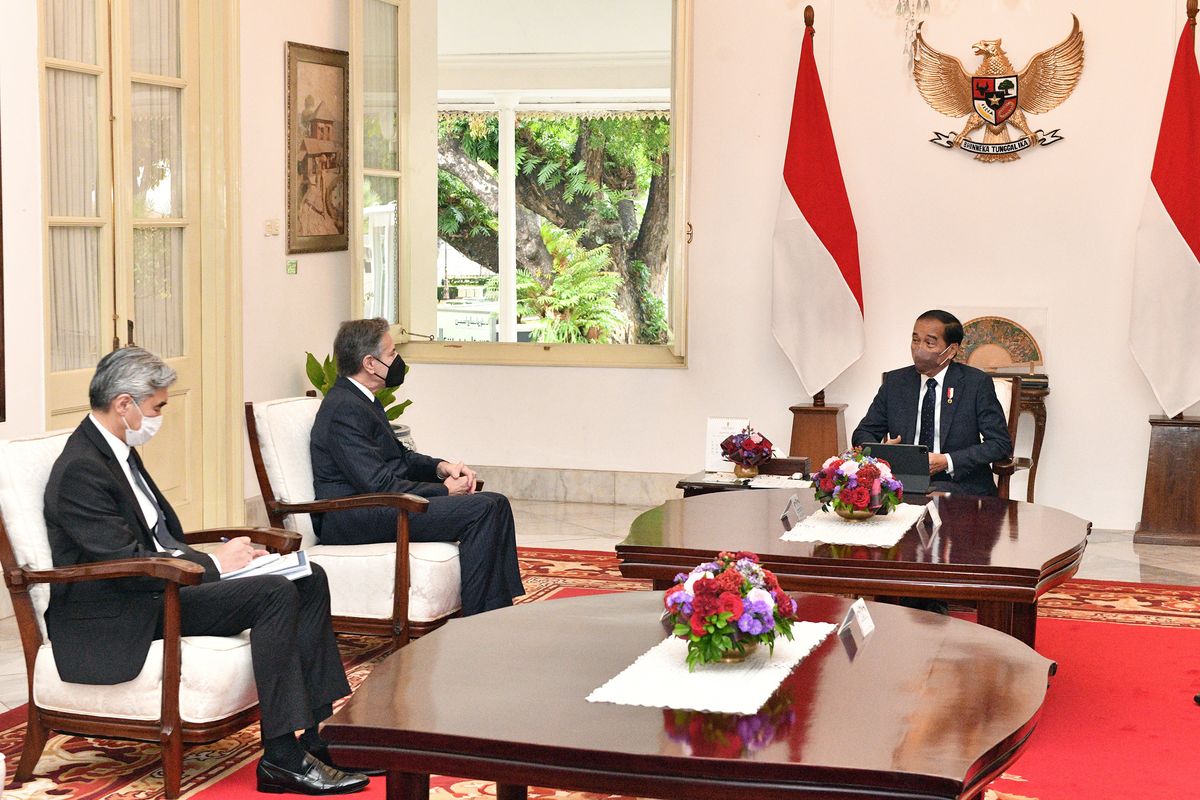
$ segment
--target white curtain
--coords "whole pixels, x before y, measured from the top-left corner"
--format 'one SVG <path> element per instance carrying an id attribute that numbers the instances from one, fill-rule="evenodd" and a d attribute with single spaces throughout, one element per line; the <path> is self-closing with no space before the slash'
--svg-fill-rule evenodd
<path id="1" fill-rule="evenodd" d="M 176 77 L 180 76 L 179 51 L 179 0 L 133 0 L 130 7 L 131 63 L 134 72 Z"/>
<path id="2" fill-rule="evenodd" d="M 100 355 L 99 295 L 99 240 L 98 193 L 99 171 L 97 101 L 97 80 L 94 76 L 57 69 L 47 70 L 48 207 L 51 217 L 96 218 L 96 226 L 50 226 L 51 368 L 56 371 L 93 367 Z"/>

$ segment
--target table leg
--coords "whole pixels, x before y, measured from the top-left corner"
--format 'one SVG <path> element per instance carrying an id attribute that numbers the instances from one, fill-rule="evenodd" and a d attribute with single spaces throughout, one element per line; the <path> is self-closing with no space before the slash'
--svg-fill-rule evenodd
<path id="1" fill-rule="evenodd" d="M 1027 502 L 1034 503 L 1034 492 L 1040 455 L 1046 427 L 1046 409 L 1044 403 L 1040 399 L 1030 405 L 1029 409 L 1034 417 L 1035 425 L 1029 475 L 1027 479 Z"/>
<path id="2" fill-rule="evenodd" d="M 1035 643 L 1036 627 L 1036 603 L 1017 603 L 1002 601 L 986 601 L 980 600 L 977 604 L 977 620 L 979 624 L 1004 632 L 1033 647 Z"/>
<path id="3" fill-rule="evenodd" d="M 497 800 L 527 800 L 528 796 L 527 786 L 497 783 Z"/>
<path id="4" fill-rule="evenodd" d="M 429 775 L 395 771 L 389 771 L 386 780 L 386 800 L 428 800 L 430 792 L 430 782 Z"/>

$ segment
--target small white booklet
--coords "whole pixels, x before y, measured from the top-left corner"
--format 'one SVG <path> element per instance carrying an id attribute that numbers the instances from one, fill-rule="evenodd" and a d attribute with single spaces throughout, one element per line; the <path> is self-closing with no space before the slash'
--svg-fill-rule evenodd
<path id="1" fill-rule="evenodd" d="M 221 575 L 221 580 L 242 578 L 263 575 L 281 575 L 289 580 L 294 580 L 311 575 L 312 571 L 305 552 L 301 550 L 284 556 L 274 553 L 269 553 L 254 559 L 244 567 Z"/>

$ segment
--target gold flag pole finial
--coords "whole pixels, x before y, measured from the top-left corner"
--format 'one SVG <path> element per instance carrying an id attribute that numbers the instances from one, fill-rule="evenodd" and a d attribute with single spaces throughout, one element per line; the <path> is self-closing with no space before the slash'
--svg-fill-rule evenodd
<path id="1" fill-rule="evenodd" d="M 1187 5 L 1187 13 L 1189 20 L 1189 24 L 1195 27 L 1197 23 L 1196 19 L 1198 11 L 1198 0 L 1188 0 Z"/>
<path id="2" fill-rule="evenodd" d="M 815 31 L 813 29 L 815 13 L 812 5 L 805 6 L 804 15 L 805 27 L 809 29 L 810 35 L 815 35 Z M 1193 3 L 1197 0 L 1188 0 Z"/>

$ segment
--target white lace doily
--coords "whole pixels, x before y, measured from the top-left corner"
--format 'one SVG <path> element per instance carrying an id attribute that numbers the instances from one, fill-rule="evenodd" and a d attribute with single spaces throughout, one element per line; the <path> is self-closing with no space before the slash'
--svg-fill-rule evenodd
<path id="1" fill-rule="evenodd" d="M 925 514 L 925 506 L 906 504 L 901 503 L 890 513 L 865 520 L 855 521 L 845 520 L 833 511 L 816 511 L 780 537 L 782 541 L 805 542 L 820 542 L 830 544 L 881 547 L 890 547 L 898 542 L 904 535 Z"/>
<path id="2" fill-rule="evenodd" d="M 831 623 L 802 621 L 793 623 L 793 641 L 777 637 L 773 653 L 762 645 L 742 663 L 700 665 L 690 673 L 686 662 L 687 642 L 675 637 L 668 638 L 642 655 L 631 665 L 588 696 L 588 702 L 607 702 L 617 704 L 736 714 L 753 714 L 758 712 L 794 667 L 836 628 Z"/>

